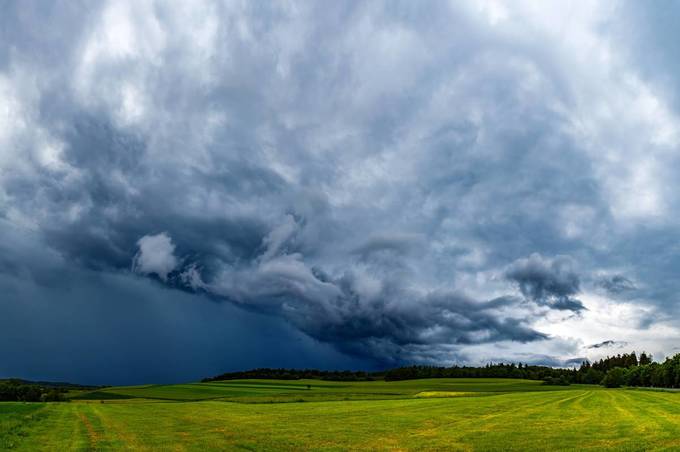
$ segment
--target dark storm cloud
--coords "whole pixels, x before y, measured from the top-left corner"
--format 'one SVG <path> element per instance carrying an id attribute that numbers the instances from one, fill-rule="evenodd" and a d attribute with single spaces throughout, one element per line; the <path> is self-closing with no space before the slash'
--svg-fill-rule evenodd
<path id="1" fill-rule="evenodd" d="M 372 363 L 348 357 L 299 333 L 278 319 L 249 313 L 225 303 L 214 303 L 202 297 L 166 288 L 158 283 L 124 272 L 97 272 L 71 266 L 57 254 L 47 251 L 40 239 L 0 222 L 0 229 L 5 239 L 0 247 L 0 290 L 3 295 L 0 299 L 0 329 L 6 342 L 0 362 L 0 375 L 95 384 L 131 384 L 193 381 L 229 370 L 267 366 L 282 367 L 362 368 L 371 367 Z"/>
<path id="2" fill-rule="evenodd" d="M 622 348 L 627 347 L 628 343 L 624 341 L 607 340 L 605 341 L 587 346 L 588 349 L 613 348 Z"/>
<path id="3" fill-rule="evenodd" d="M 46 285 L 68 278 L 88 287 L 78 272 L 126 275 L 119 284 L 164 284 L 181 299 L 211 299 L 284 321 L 309 340 L 327 343 L 344 352 L 382 362 L 445 362 L 475 360 L 480 349 L 492 357 L 525 346 L 557 363 L 577 346 L 553 334 L 552 318 L 578 313 L 585 317 L 589 282 L 620 267 L 641 287 L 627 303 L 654 304 L 661 311 L 672 309 L 680 258 L 675 254 L 674 191 L 673 133 L 655 126 L 675 123 L 651 88 L 610 60 L 591 63 L 611 50 L 599 31 L 606 15 L 590 4 L 578 10 L 571 26 L 553 22 L 552 7 L 522 16 L 501 5 L 433 2 L 425 8 L 406 2 L 260 4 L 205 1 L 192 4 L 113 1 L 96 4 L 23 2 L 9 5 L 0 20 L 0 217 L 16 228 L 30 230 L 73 276 L 45 268 L 39 249 L 0 256 L 1 272 L 16 278 L 30 273 L 32 283 Z M 603 287 L 621 298 L 629 280 L 612 278 Z M 647 326 L 670 315 L 638 314 Z M 593 49 L 585 56 L 571 42 Z M 555 37 L 557 28 L 573 39 Z"/>
<path id="4" fill-rule="evenodd" d="M 587 357 L 580 357 L 576 358 L 572 358 L 565 360 L 563 366 L 560 367 L 580 367 L 580 365 L 587 361 Z"/>
<path id="5" fill-rule="evenodd" d="M 335 344 L 341 351 L 391 364 L 427 360 L 422 353 L 413 352 L 429 346 L 428 354 L 441 360 L 450 356 L 453 347 L 502 341 L 530 342 L 547 339 L 547 335 L 528 327 L 523 319 L 502 311 L 519 307 L 521 300 L 514 297 L 502 297 L 487 301 L 477 301 L 456 292 L 432 292 L 423 294 L 409 288 L 396 278 L 385 277 L 380 260 L 377 267 L 363 266 L 360 271 L 349 269 L 340 277 L 332 277 L 319 268 L 308 267 L 299 253 L 295 253 L 294 243 L 300 227 L 291 216 L 286 221 L 263 240 L 262 254 L 249 264 L 239 268 L 220 261 L 223 271 L 207 278 L 196 264 L 188 260 L 170 274 L 168 284 L 191 290 L 202 291 L 256 311 L 279 315 L 306 334 L 322 342 Z M 165 281 L 167 269 L 175 266 L 174 248 L 165 235 L 144 237 L 159 241 L 164 247 L 147 251 L 140 245 L 139 257 L 153 262 L 162 270 L 142 269 L 144 273 L 155 273 Z M 398 268 L 399 264 L 391 264 L 390 269 Z"/>
<path id="6" fill-rule="evenodd" d="M 398 255 L 403 255 L 416 250 L 418 246 L 424 246 L 425 242 L 423 236 L 413 235 L 385 235 L 371 238 L 353 251 L 364 259 L 369 259 L 372 255 L 384 253 L 389 254 L 394 253 Z"/>
<path id="7" fill-rule="evenodd" d="M 174 287 L 202 291 L 257 311 L 278 314 L 310 336 L 356 354 L 383 360 L 398 360 L 408 347 L 539 340 L 546 337 L 492 302 L 476 301 L 452 291 L 414 291 L 400 279 L 417 281 L 419 270 L 413 268 L 412 256 L 424 257 L 427 244 L 419 224 L 386 224 L 399 208 L 395 201 L 419 202 L 418 197 L 378 192 L 365 198 L 367 205 L 336 207 L 344 179 L 352 176 L 352 154 L 381 157 L 386 146 L 393 146 L 401 123 L 410 120 L 407 111 L 426 100 L 400 95 L 393 98 L 395 110 L 362 103 L 382 90 L 369 77 L 357 82 L 366 97 L 338 117 L 308 95 L 333 85 L 339 95 L 352 88 L 352 77 L 297 72 L 301 62 L 288 68 L 287 76 L 276 75 L 277 58 L 268 49 L 279 30 L 265 31 L 273 24 L 287 26 L 298 19 L 275 7 L 247 18 L 258 33 L 252 45 L 234 36 L 215 45 L 213 59 L 197 62 L 227 77 L 221 82 L 207 81 L 211 95 L 200 94 L 201 84 L 190 77 L 172 98 L 158 92 L 167 81 L 184 79 L 188 75 L 167 56 L 177 54 L 184 63 L 195 63 L 181 42 L 169 40 L 158 50 L 152 41 L 125 49 L 126 36 L 115 36 L 112 41 L 83 29 L 83 53 L 93 61 L 74 70 L 83 79 L 71 87 L 70 97 L 57 90 L 45 89 L 40 121 L 63 145 L 59 170 L 39 170 L 28 179 L 21 173 L 9 175 L 4 186 L 15 202 L 44 213 L 41 229 L 50 245 L 77 263 L 92 269 L 113 270 L 131 268 L 167 281 Z M 385 27 L 385 33 L 407 33 L 407 59 L 428 41 L 437 40 L 437 34 L 411 35 L 429 20 L 410 7 L 368 9 L 364 13 L 385 15 L 366 30 L 356 25 L 361 33 Z M 160 270 L 138 264 L 138 241 L 164 231 L 178 251 L 172 265 Z M 324 143 L 327 134 L 337 134 L 324 121 L 339 122 L 357 137 L 340 144 L 351 151 L 344 161 Z M 318 46 L 326 52 L 294 55 L 291 60 L 317 58 L 314 65 L 332 68 L 332 54 L 348 44 L 324 36 Z M 244 67 L 274 70 L 266 82 L 250 80 L 222 65 L 235 55 Z M 124 103 L 128 87 L 141 84 L 131 102 L 142 102 L 147 90 L 153 98 L 148 121 L 136 119 L 136 109 Z M 114 5 L 103 12 L 103 26 L 115 25 L 112 32 L 124 34 L 127 6 Z M 149 75 L 144 54 L 148 48 L 149 55 L 159 55 L 166 71 Z M 305 31 L 313 36 L 347 16 L 327 16 L 314 8 L 310 12 L 330 22 Z M 268 112 L 274 109 L 309 125 L 292 129 Z M 227 36 L 230 13 L 250 15 L 248 11 L 225 11 L 225 24 L 217 23 L 216 37 Z M 351 71 L 364 78 L 364 61 L 350 58 Z M 427 73 L 419 68 L 402 82 L 413 85 Z M 386 211 L 377 215 L 372 199 L 385 201 Z M 272 96 L 277 86 L 290 93 L 291 99 Z M 447 132 L 454 143 L 465 129 Z M 455 43 L 448 51 L 467 53 L 463 47 Z M 437 146 L 445 146 L 446 136 L 437 133 Z M 216 129 L 205 123 L 210 114 L 216 118 Z M 82 108 L 82 94 L 88 97 L 89 108 Z M 232 83 L 240 84 L 239 95 L 229 87 Z M 263 49 L 263 53 L 245 51 L 252 46 Z M 138 19 L 163 20 L 162 15 Z M 294 89 L 305 80 L 305 90 Z M 397 84 L 384 93 L 396 93 Z M 325 153 L 314 155 L 319 145 Z M 165 118 L 159 125 L 150 123 Z"/>
<path id="8" fill-rule="evenodd" d="M 580 311 L 584 309 L 583 303 L 572 297 L 580 292 L 580 279 L 574 268 L 574 262 L 569 257 L 559 256 L 553 259 L 544 258 L 538 254 L 532 254 L 531 256 L 517 260 L 506 269 L 505 278 L 517 284 L 521 292 L 526 298 L 539 304 L 549 306 L 555 309 L 563 310 Z"/>
<path id="9" fill-rule="evenodd" d="M 542 354 L 525 354 L 517 356 L 512 362 L 502 357 L 491 358 L 487 361 L 494 363 L 521 363 L 527 365 L 544 366 L 566 368 L 577 366 L 577 367 L 584 362 L 587 358 L 578 358 L 560 359 L 553 356 Z"/>
<path id="10" fill-rule="evenodd" d="M 603 278 L 596 283 L 603 288 L 609 292 L 614 294 L 618 294 L 626 292 L 633 291 L 637 288 L 634 282 L 627 278 L 621 275 L 614 275 L 610 277 Z"/>

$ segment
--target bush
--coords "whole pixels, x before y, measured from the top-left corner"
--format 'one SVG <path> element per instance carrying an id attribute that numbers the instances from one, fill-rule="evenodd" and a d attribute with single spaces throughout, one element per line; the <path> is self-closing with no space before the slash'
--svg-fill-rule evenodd
<path id="1" fill-rule="evenodd" d="M 606 374 L 601 384 L 606 387 L 611 388 L 618 388 L 626 383 L 626 370 L 617 366 L 616 368 L 610 369 Z"/>
<path id="2" fill-rule="evenodd" d="M 561 377 L 549 377 L 544 380 L 542 384 L 544 385 L 563 386 L 569 386 L 570 382 L 566 380 L 563 376 L 559 376 Z"/>

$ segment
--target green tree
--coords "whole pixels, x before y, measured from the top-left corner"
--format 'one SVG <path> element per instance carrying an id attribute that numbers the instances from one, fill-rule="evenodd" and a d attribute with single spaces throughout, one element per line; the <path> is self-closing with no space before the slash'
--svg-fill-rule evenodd
<path id="1" fill-rule="evenodd" d="M 626 370 L 620 367 L 616 367 L 609 370 L 602 381 L 602 385 L 609 388 L 616 388 L 621 386 L 625 384 L 626 376 Z"/>
<path id="2" fill-rule="evenodd" d="M 601 372 L 593 368 L 588 368 L 582 381 L 587 384 L 600 384 L 604 377 L 604 373 Z"/>
<path id="3" fill-rule="evenodd" d="M 652 356 L 650 355 L 648 355 L 644 352 L 643 351 L 640 355 L 639 360 L 639 365 L 641 366 L 649 364 L 651 364 L 652 360 Z"/>

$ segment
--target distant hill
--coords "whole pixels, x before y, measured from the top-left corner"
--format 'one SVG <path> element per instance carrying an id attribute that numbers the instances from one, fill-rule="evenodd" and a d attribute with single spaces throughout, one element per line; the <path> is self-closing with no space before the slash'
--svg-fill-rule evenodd
<path id="1" fill-rule="evenodd" d="M 378 372 L 371 373 L 363 371 L 327 371 L 312 369 L 285 369 L 260 368 L 250 370 L 224 373 L 213 377 L 205 378 L 201 381 L 206 382 L 224 380 L 249 379 L 266 379 L 287 380 L 310 379 L 316 379 L 338 381 L 369 381 L 383 378 L 383 374 Z"/>
<path id="2" fill-rule="evenodd" d="M 95 389 L 98 387 L 81 385 L 69 383 L 56 382 L 32 381 L 14 378 L 0 380 L 0 401 L 20 401 L 24 402 L 53 401 L 61 401 L 65 400 L 65 394 L 72 390 L 84 390 Z"/>
<path id="3" fill-rule="evenodd" d="M 99 386 L 85 385 L 67 382 L 35 381 L 17 378 L 5 378 L 0 380 L 0 384 L 5 383 L 14 384 L 29 385 L 42 386 L 40 387 L 53 388 L 80 389 L 86 390 L 100 388 L 106 386 Z"/>

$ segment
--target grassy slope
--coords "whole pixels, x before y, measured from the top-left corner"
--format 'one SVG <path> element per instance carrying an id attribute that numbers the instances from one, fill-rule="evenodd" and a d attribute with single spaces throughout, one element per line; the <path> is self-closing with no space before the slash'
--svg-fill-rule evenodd
<path id="1" fill-rule="evenodd" d="M 261 391 L 247 397 L 281 397 L 292 390 L 308 394 L 325 393 L 330 397 L 358 394 L 360 399 L 370 391 L 382 395 L 389 390 L 393 399 L 260 404 L 250 403 L 226 403 L 221 400 L 182 402 L 136 399 L 109 399 L 105 403 L 86 401 L 58 404 L 0 404 L 0 448 L 69 450 L 111 448 L 202 450 L 243 448 L 256 450 L 313 448 L 334 450 L 355 449 L 405 449 L 515 450 L 596 449 L 611 447 L 629 450 L 680 448 L 680 394 L 645 391 L 611 390 L 571 387 L 567 390 L 547 391 L 531 382 L 496 380 L 481 382 L 477 380 L 429 380 L 404 382 L 347 384 L 311 382 L 319 386 L 308 391 L 295 382 L 230 382 L 221 390 L 240 398 L 242 391 Z M 111 388 L 104 392 L 131 391 L 136 395 L 174 395 L 183 398 L 211 396 L 202 385 L 182 385 L 173 391 L 166 387 Z M 418 398 L 412 397 L 422 391 L 440 391 L 475 392 L 486 397 Z"/>
<path id="2" fill-rule="evenodd" d="M 572 388 L 566 387 L 544 386 L 540 381 L 500 379 L 425 379 L 391 382 L 378 381 L 372 382 L 329 382 L 317 380 L 298 380 L 294 381 L 276 380 L 237 380 L 217 382 L 174 385 L 155 385 L 109 388 L 92 392 L 85 392 L 75 396 L 76 399 L 135 398 L 181 401 L 218 400 L 253 403 L 346 400 L 410 398 L 421 392 L 442 392 L 446 391 L 478 393 L 478 395 L 488 395 L 500 392 L 535 391 L 551 391 Z"/>

